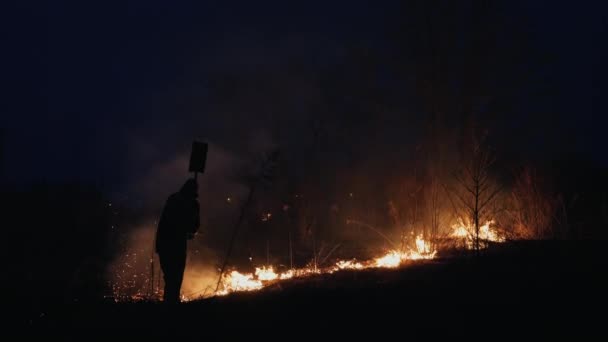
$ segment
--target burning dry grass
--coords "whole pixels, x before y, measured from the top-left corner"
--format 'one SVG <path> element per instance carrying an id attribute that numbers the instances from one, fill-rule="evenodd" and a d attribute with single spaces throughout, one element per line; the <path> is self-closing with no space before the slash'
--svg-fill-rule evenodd
<path id="1" fill-rule="evenodd" d="M 436 256 L 436 251 L 431 249 L 430 244 L 419 235 L 416 239 L 415 247 L 406 251 L 391 250 L 383 255 L 373 259 L 365 261 L 349 260 L 340 260 L 336 262 L 331 266 L 324 268 L 316 268 L 312 266 L 300 269 L 294 269 L 279 273 L 276 272 L 274 267 L 270 266 L 261 267 L 256 269 L 254 274 L 244 274 L 234 270 L 223 276 L 221 283 L 221 289 L 214 295 L 225 295 L 233 292 L 246 291 L 254 291 L 259 290 L 277 281 L 294 278 L 301 278 L 316 274 L 329 274 L 343 270 L 360 270 L 372 268 L 396 268 L 406 261 L 432 259 Z"/>
<path id="2" fill-rule="evenodd" d="M 456 224 L 452 225 L 452 230 L 450 237 L 460 240 L 464 245 L 465 248 L 470 249 L 474 249 L 476 236 L 475 232 L 475 228 L 472 224 L 463 222 L 463 220 L 459 220 Z M 488 242 L 504 242 L 506 239 L 494 225 L 496 221 L 490 220 L 479 226 L 479 233 L 480 247 L 483 248 L 487 247 Z"/>
<path id="3" fill-rule="evenodd" d="M 329 267 L 323 268 L 308 267 L 300 269 L 294 269 L 278 274 L 273 266 L 265 266 L 256 269 L 254 274 L 242 274 L 237 271 L 233 271 L 223 276 L 221 283 L 221 289 L 214 295 L 224 295 L 234 292 L 259 290 L 277 281 L 293 278 L 304 277 L 316 274 L 329 274 L 343 270 L 360 270 L 372 268 L 395 268 L 408 261 L 435 259 L 437 252 L 430 243 L 420 235 L 415 238 L 414 247 L 403 250 L 391 250 L 380 256 L 367 261 L 349 260 L 339 260 Z M 462 242 L 465 248 L 474 249 L 475 231 L 474 226 L 460 222 L 452 226 L 451 237 Z M 480 227 L 479 234 L 479 239 L 484 242 L 481 247 L 487 246 L 487 241 L 504 243 L 505 239 L 494 226 L 494 221 L 490 220 Z"/>
<path id="4" fill-rule="evenodd" d="M 303 268 L 295 268 L 280 272 L 272 265 L 257 267 L 253 273 L 244 273 L 234 270 L 225 273 L 222 277 L 218 291 L 214 291 L 214 281 L 218 276 L 217 272 L 208 267 L 203 270 L 195 265 L 188 265 L 184 279 L 182 300 L 186 301 L 213 296 L 223 296 L 235 292 L 256 291 L 281 281 L 294 278 L 305 278 L 313 275 L 330 274 L 346 270 L 362 270 L 376 268 L 396 268 L 407 262 L 434 259 L 438 253 L 431 243 L 419 235 L 411 243 L 409 247 L 389 250 L 375 258 L 364 260 L 351 259 L 345 260 L 338 260 L 328 267 L 316 267 L 312 264 Z M 461 221 L 453 225 L 449 235 L 461 248 L 474 249 L 475 231 L 473 226 Z M 480 227 L 479 236 L 482 248 L 486 247 L 488 241 L 504 243 L 505 239 L 494 225 L 494 221 L 488 221 Z M 146 291 L 142 289 L 129 296 L 127 300 L 135 301 L 142 300 L 158 300 L 162 293 L 159 285 L 154 294 L 144 295 Z M 114 296 L 118 300 L 125 301 L 125 296 Z M 115 285 L 115 292 L 121 286 Z"/>

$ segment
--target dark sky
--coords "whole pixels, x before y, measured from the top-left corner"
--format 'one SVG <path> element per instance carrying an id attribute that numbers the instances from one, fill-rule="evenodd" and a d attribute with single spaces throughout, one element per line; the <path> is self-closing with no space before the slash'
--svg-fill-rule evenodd
<path id="1" fill-rule="evenodd" d="M 9 183 L 21 184 L 42 179 L 92 181 L 113 192 L 127 191 L 133 183 L 159 169 L 180 169 L 172 164 L 186 154 L 193 138 L 207 139 L 224 160 L 247 158 L 253 153 L 278 144 L 285 150 L 297 153 L 318 108 L 323 105 L 320 93 L 325 75 L 347 64 L 357 65 L 360 55 L 352 59 L 351 51 L 370 51 L 375 61 L 394 63 L 394 52 L 410 45 L 405 36 L 395 38 L 396 28 L 408 23 L 407 7 L 397 2 L 282 2 L 261 4 L 257 2 L 178 2 L 148 0 L 113 3 L 70 2 L 20 3 L 7 13 L 3 25 L 6 59 L 4 77 L 10 89 L 3 102 L 2 117 L 4 180 Z M 510 2 L 503 5 L 506 25 L 524 32 L 536 49 L 553 57 L 539 77 L 550 79 L 552 92 L 541 101 L 518 99 L 519 115 L 512 118 L 514 126 L 537 114 L 542 125 L 535 126 L 538 140 L 545 140 L 543 124 L 550 128 L 563 144 L 605 165 L 608 159 L 604 150 L 606 70 L 606 4 L 598 1 L 563 4 L 554 1 Z M 409 86 L 398 91 L 400 107 L 407 108 L 409 118 L 382 126 L 374 137 L 396 125 L 404 125 L 426 115 L 414 105 L 408 106 Z M 384 143 L 388 147 L 396 143 L 388 137 Z M 550 142 L 546 154 L 555 154 Z M 278 125 L 283 133 L 276 135 Z"/>

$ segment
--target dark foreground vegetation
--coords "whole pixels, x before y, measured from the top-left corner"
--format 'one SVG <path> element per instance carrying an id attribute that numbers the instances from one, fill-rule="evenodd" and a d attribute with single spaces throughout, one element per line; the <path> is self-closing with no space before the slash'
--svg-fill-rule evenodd
<path id="1" fill-rule="evenodd" d="M 397 337 L 456 335 L 472 337 L 518 335 L 524 338 L 529 334 L 555 335 L 563 332 L 584 336 L 606 335 L 604 325 L 608 283 L 606 279 L 607 261 L 604 242 L 523 241 L 498 245 L 477 258 L 472 256 L 410 264 L 396 270 L 347 271 L 335 274 L 283 282 L 259 292 L 237 294 L 171 306 L 155 303 L 106 303 L 65 305 L 50 309 L 28 323 L 29 331 L 54 333 L 64 337 L 94 337 L 100 334 L 134 335 L 140 338 L 168 333 L 189 336 L 196 340 L 204 340 L 214 336 L 232 339 L 241 337 L 256 339 L 310 336 L 329 338 L 333 332 L 343 336 L 356 336 L 364 332 Z"/>

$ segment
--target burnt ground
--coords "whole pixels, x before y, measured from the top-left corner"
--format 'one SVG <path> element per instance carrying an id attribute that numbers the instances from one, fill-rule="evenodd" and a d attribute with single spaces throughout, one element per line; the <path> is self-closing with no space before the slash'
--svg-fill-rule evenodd
<path id="1" fill-rule="evenodd" d="M 90 338 L 105 335 L 125 336 L 125 332 L 139 337 L 175 334 L 194 340 L 206 340 L 213 336 L 236 338 L 326 338 L 334 334 L 364 338 L 368 334 L 378 339 L 382 336 L 394 336 L 402 341 L 416 336 L 429 338 L 446 335 L 488 338 L 511 336 L 524 338 L 530 334 L 551 335 L 573 334 L 580 337 L 606 335 L 608 282 L 606 278 L 607 262 L 605 242 L 545 242 L 514 242 L 497 246 L 480 257 L 464 256 L 406 265 L 396 270 L 381 269 L 353 272 L 349 271 L 280 283 L 260 292 L 239 294 L 170 306 L 154 303 L 95 303 L 67 305 L 49 310 L 42 316 L 27 322 L 26 330 L 36 333 L 49 333 L 62 337 Z"/>

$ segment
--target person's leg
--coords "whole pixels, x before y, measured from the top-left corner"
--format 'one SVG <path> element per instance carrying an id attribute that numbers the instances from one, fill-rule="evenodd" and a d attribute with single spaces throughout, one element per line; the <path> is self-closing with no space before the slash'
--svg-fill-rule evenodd
<path id="1" fill-rule="evenodd" d="M 165 253 L 160 255 L 159 256 L 160 262 L 163 273 L 163 277 L 165 285 L 164 290 L 163 301 L 167 303 L 175 303 L 179 301 L 179 286 L 177 282 L 177 278 L 175 260 L 175 256 L 169 253 Z"/>
<path id="2" fill-rule="evenodd" d="M 175 273 L 174 277 L 175 283 L 175 294 L 177 302 L 181 301 L 180 300 L 180 292 L 185 268 L 186 260 L 186 252 L 185 250 L 176 255 L 175 262 Z"/>
<path id="3" fill-rule="evenodd" d="M 163 254 L 159 259 L 161 260 L 161 266 L 163 273 L 165 284 L 165 288 L 163 300 L 168 303 L 176 303 L 180 302 L 180 291 L 183 279 L 186 259 L 186 250 L 177 252 Z"/>

